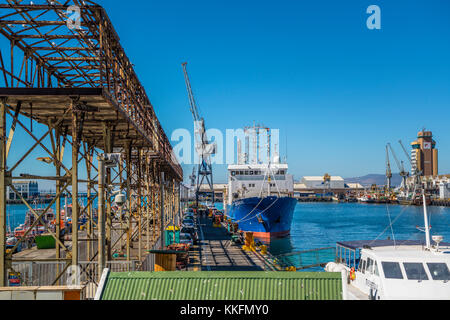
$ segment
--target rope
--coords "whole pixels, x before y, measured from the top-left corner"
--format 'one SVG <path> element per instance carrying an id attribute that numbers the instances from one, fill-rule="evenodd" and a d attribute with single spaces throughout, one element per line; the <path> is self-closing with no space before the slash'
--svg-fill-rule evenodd
<path id="1" fill-rule="evenodd" d="M 266 211 L 274 205 L 279 199 L 278 197 L 276 201 L 275 201 L 269 206 L 254 217 L 251 217 L 245 220 L 240 219 L 242 220 L 239 222 L 244 222 L 252 219 L 258 216 L 260 216 Z"/>
<path id="2" fill-rule="evenodd" d="M 406 206 L 405 206 L 400 213 L 394 220 L 395 221 L 391 221 L 393 222 L 383 230 L 369 245 L 376 241 L 377 240 L 385 233 L 388 228 L 392 227 L 392 226 L 399 218 L 405 211 L 405 209 L 408 207 Z"/>
<path id="3" fill-rule="evenodd" d="M 264 176 L 263 182 L 261 185 L 261 187 L 259 195 L 261 199 L 257 205 L 245 216 L 239 220 L 234 223 L 244 222 L 252 219 L 255 217 L 253 217 L 246 219 L 249 216 L 253 213 L 262 202 L 265 199 L 263 198 L 262 197 L 262 192 L 264 184 L 264 183 L 266 180 L 267 175 L 268 173 L 270 178 L 270 174 L 271 170 L 269 165 L 268 168 L 268 170 Z M 278 199 L 275 201 L 268 207 L 258 214 L 255 216 L 260 216 L 266 211 L 274 205 L 278 200 Z M 278 187 L 276 183 L 276 178 L 275 180 L 275 184 L 277 188 L 279 196 L 280 196 L 280 193 Z"/>
<path id="4" fill-rule="evenodd" d="M 394 233 L 392 226 L 392 222 L 389 209 L 388 205 L 386 202 L 386 207 L 388 215 L 391 231 L 392 237 L 393 237 L 394 245 L 394 246 L 396 245 Z"/>

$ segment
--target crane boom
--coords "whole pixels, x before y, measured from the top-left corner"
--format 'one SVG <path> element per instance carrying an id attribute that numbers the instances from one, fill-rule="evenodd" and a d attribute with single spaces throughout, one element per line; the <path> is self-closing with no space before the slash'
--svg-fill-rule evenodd
<path id="1" fill-rule="evenodd" d="M 392 173 L 390 163 L 389 154 L 389 150 L 387 145 L 386 148 L 386 169 L 387 187 L 388 192 L 391 188 L 391 183 Z"/>
<path id="2" fill-rule="evenodd" d="M 399 140 L 399 144 L 400 144 L 407 158 L 411 165 L 411 157 L 408 153 L 401 140 Z"/>
<path id="3" fill-rule="evenodd" d="M 192 114 L 194 122 L 195 140 L 196 145 L 195 148 L 199 156 L 199 161 L 197 174 L 196 195 L 196 202 L 197 208 L 199 203 L 199 196 L 201 187 L 204 180 L 208 183 L 209 189 L 208 193 L 210 193 L 214 204 L 214 194 L 213 177 L 211 161 L 211 155 L 216 153 L 216 144 L 209 143 L 206 132 L 204 119 L 200 116 L 191 85 L 187 69 L 187 62 L 182 64 L 190 106 L 190 110 Z M 191 181 L 195 181 L 194 171 L 191 177 Z"/>
<path id="4" fill-rule="evenodd" d="M 390 143 L 388 143 L 388 146 L 391 151 L 392 154 L 400 171 L 400 173 L 405 172 L 403 165 L 403 163 L 401 164 L 396 155 Z"/>
<path id="5" fill-rule="evenodd" d="M 200 121 L 201 118 L 200 118 L 198 110 L 194 96 L 190 82 L 190 81 L 186 66 L 187 66 L 187 62 L 186 62 L 182 64 L 183 68 L 186 85 L 187 88 L 190 105 L 190 109 L 193 116 L 194 122 L 199 121 Z"/>

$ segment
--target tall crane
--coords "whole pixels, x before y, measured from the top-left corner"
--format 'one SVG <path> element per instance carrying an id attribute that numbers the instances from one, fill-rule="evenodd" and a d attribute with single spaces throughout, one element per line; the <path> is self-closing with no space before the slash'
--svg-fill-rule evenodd
<path id="1" fill-rule="evenodd" d="M 182 64 L 189 99 L 190 105 L 190 110 L 193 116 L 195 136 L 195 148 L 199 157 L 199 161 L 197 167 L 197 181 L 195 190 L 197 207 L 198 207 L 200 190 L 203 183 L 206 179 L 209 189 L 207 192 L 211 194 L 213 204 L 215 200 L 214 198 L 213 175 L 211 161 L 211 155 L 216 154 L 216 143 L 210 143 L 207 137 L 204 119 L 200 116 L 192 89 L 187 69 L 187 62 Z"/>
<path id="2" fill-rule="evenodd" d="M 401 140 L 399 140 L 399 143 L 401 146 L 410 163 L 412 169 L 414 169 L 412 172 L 414 182 L 414 186 L 415 190 L 418 186 L 422 185 L 420 183 L 420 176 L 422 175 L 422 171 L 419 171 L 417 167 L 417 165 L 413 168 L 413 163 L 412 165 L 411 157 L 408 153 Z"/>
<path id="3" fill-rule="evenodd" d="M 388 146 L 396 162 L 400 172 L 399 173 L 402 178 L 402 184 L 403 188 L 406 188 L 406 178 L 408 177 L 409 173 L 405 171 L 403 161 L 400 162 L 397 157 L 390 143 L 388 143 Z"/>
<path id="4" fill-rule="evenodd" d="M 392 173 L 390 163 L 389 154 L 389 150 L 387 145 L 386 147 L 386 169 L 387 187 L 387 193 L 389 193 L 391 189 L 391 185 Z"/>

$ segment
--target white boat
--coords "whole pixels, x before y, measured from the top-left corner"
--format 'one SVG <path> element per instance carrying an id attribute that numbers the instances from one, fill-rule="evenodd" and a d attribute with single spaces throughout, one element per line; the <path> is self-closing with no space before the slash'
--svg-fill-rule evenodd
<path id="1" fill-rule="evenodd" d="M 370 195 L 364 194 L 364 195 L 357 198 L 359 202 L 366 203 L 373 203 L 374 201 L 374 200 Z"/>
<path id="2" fill-rule="evenodd" d="M 425 241 L 409 240 L 366 240 L 360 241 L 338 242 L 336 248 L 336 261 L 328 263 L 324 270 L 328 272 L 341 272 L 345 281 L 343 281 L 343 299 L 354 300 L 370 299 L 375 300 L 450 300 L 450 243 L 444 243 L 442 236 L 437 235 L 430 237 L 428 223 L 426 202 L 424 202 Z"/>

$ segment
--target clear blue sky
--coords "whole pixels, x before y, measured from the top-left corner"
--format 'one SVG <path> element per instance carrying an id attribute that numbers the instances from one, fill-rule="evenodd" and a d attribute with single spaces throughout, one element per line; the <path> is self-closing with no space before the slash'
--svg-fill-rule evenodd
<path id="1" fill-rule="evenodd" d="M 450 2 L 446 0 L 412 1 L 382 0 L 310 1 L 215 0 L 201 1 L 132 1 L 104 0 L 97 2 L 106 8 L 127 53 L 155 108 L 157 114 L 168 136 L 177 128 L 193 129 L 181 64 L 187 60 L 195 96 L 208 128 L 240 128 L 256 121 L 281 130 L 281 149 L 283 156 L 287 145 L 290 170 L 297 179 L 304 175 L 322 175 L 326 173 L 348 177 L 360 176 L 370 173 L 385 173 L 385 144 L 390 141 L 401 158 L 407 161 L 397 142 L 401 138 L 408 146 L 422 127 L 433 131 L 439 152 L 440 173 L 450 173 Z M 381 8 L 382 30 L 368 30 L 366 26 L 366 8 L 374 3 Z M 217 182 L 225 182 L 225 166 L 218 166 L 215 173 Z M 189 176 L 192 167 L 186 166 L 185 177 Z"/>

